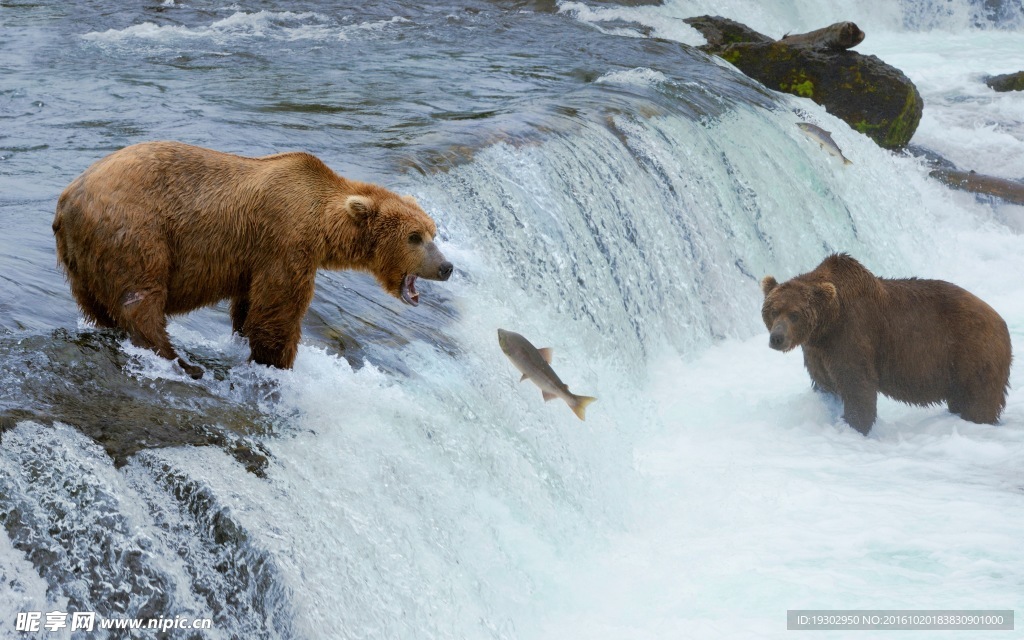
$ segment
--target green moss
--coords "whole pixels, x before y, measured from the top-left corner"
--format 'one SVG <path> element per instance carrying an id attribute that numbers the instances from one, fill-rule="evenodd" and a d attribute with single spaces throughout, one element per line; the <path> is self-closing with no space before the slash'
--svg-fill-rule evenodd
<path id="1" fill-rule="evenodd" d="M 814 82 L 808 77 L 804 71 L 800 71 L 794 70 L 787 76 L 788 82 L 784 80 L 780 85 L 781 90 L 792 94 L 813 99 L 815 89 Z"/>
<path id="2" fill-rule="evenodd" d="M 877 130 L 881 125 L 873 125 L 869 123 L 865 120 L 861 120 L 855 123 L 852 123 L 852 127 L 859 132 L 870 136 L 870 132 Z"/>
<path id="3" fill-rule="evenodd" d="M 814 84 L 809 80 L 803 81 L 805 82 L 791 84 L 789 88 L 790 92 L 803 97 L 813 98 L 814 92 Z"/>
<path id="4" fill-rule="evenodd" d="M 772 62 L 788 62 L 794 60 L 796 54 L 791 47 L 784 45 L 778 45 L 777 43 L 767 48 L 767 59 Z"/>
<path id="5" fill-rule="evenodd" d="M 902 110 L 889 127 L 888 132 L 880 145 L 887 148 L 899 148 L 905 146 L 910 140 L 916 130 L 920 120 L 921 112 L 917 105 L 918 95 L 915 90 L 908 91 L 907 99 Z"/>
<path id="6" fill-rule="evenodd" d="M 734 49 L 730 49 L 725 51 L 718 54 L 720 57 L 734 65 L 740 60 L 741 56 L 740 51 Z"/>
<path id="7" fill-rule="evenodd" d="M 895 118 L 883 120 L 874 124 L 862 119 L 850 124 L 854 129 L 868 136 L 883 148 L 892 149 L 902 148 L 908 143 L 916 130 L 920 119 L 920 112 L 917 107 L 917 94 L 910 90 L 903 108 Z"/>

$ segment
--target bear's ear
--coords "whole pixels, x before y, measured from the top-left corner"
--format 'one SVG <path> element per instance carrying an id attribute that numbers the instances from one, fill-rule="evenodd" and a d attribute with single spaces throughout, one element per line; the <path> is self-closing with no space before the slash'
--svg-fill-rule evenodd
<path id="1" fill-rule="evenodd" d="M 418 201 L 411 195 L 401 195 L 401 199 L 412 205 L 419 207 Z"/>
<path id="2" fill-rule="evenodd" d="M 827 303 L 831 303 L 837 300 L 838 296 L 837 290 L 834 284 L 830 282 L 823 282 L 817 285 L 817 294 Z"/>
<path id="3" fill-rule="evenodd" d="M 766 296 L 773 290 L 778 286 L 776 279 L 770 275 L 763 278 L 760 284 L 763 294 Z"/>
<path id="4" fill-rule="evenodd" d="M 345 206 L 349 214 L 354 218 L 358 220 L 363 220 L 370 214 L 373 209 L 373 201 L 370 197 L 357 195 L 351 195 L 345 201 Z"/>

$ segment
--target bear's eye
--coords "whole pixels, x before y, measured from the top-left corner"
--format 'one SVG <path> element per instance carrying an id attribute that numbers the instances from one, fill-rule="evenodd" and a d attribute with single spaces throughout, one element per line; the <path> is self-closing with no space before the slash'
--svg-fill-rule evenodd
<path id="1" fill-rule="evenodd" d="M 790 322 L 793 323 L 797 322 L 799 318 L 798 314 L 795 312 L 790 312 L 787 317 Z"/>
<path id="2" fill-rule="evenodd" d="M 421 234 L 417 232 L 418 233 L 412 233 L 408 238 L 409 243 L 415 245 L 422 244 L 422 238 Z"/>

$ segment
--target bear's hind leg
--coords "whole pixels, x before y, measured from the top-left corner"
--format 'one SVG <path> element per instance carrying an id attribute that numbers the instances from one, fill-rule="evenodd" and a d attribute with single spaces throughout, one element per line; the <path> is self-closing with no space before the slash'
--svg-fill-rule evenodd
<path id="1" fill-rule="evenodd" d="M 162 357 L 177 362 L 186 373 L 195 380 L 204 376 L 202 368 L 188 363 L 175 352 L 166 330 L 166 319 L 165 310 L 166 292 L 150 290 L 134 291 L 125 295 L 121 307 L 121 317 L 124 328 L 128 331 L 132 343 L 138 347 L 152 350 Z"/>
<path id="2" fill-rule="evenodd" d="M 85 287 L 79 284 L 76 280 L 72 279 L 71 284 L 72 293 L 86 319 L 97 326 L 103 328 L 117 328 L 118 324 L 108 311 L 105 305 L 101 304 L 93 294 Z"/>
<path id="3" fill-rule="evenodd" d="M 71 285 L 71 293 L 86 319 L 95 326 L 104 329 L 116 329 L 118 325 L 111 313 L 92 292 L 91 288 L 87 286 L 77 273 L 68 268 L 68 281 Z"/>
<path id="4" fill-rule="evenodd" d="M 984 385 L 978 384 L 974 389 L 962 388 L 955 390 L 948 402 L 949 411 L 968 421 L 980 424 L 996 424 L 1005 405 L 1005 391 L 996 384 Z"/>

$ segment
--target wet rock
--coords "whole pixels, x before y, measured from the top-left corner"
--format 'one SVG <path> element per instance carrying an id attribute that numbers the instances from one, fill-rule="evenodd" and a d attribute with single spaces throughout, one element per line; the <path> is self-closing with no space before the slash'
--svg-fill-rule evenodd
<path id="1" fill-rule="evenodd" d="M 862 55 L 847 49 L 863 41 L 863 33 L 852 22 L 840 23 L 810 33 L 793 35 L 775 41 L 730 20 L 718 17 L 703 16 L 684 20 L 706 36 L 709 44 L 701 48 L 730 62 L 746 74 L 772 89 L 812 99 L 884 148 L 897 149 L 906 145 L 914 134 L 921 118 L 923 102 L 915 86 L 902 72 L 873 56 Z"/>
<path id="2" fill-rule="evenodd" d="M 1024 71 L 1013 73 L 986 77 L 985 82 L 989 87 L 998 92 L 1020 91 L 1024 91 Z"/>
<path id="3" fill-rule="evenodd" d="M 203 386 L 182 381 L 142 379 L 125 373 L 128 357 L 119 345 L 120 336 L 108 331 L 85 332 L 77 334 L 58 329 L 49 336 L 0 337 L 0 351 L 8 355 L 0 364 L 0 437 L 19 422 L 29 419 L 46 425 L 58 421 L 72 426 L 102 446 L 117 467 L 123 466 L 131 456 L 145 449 L 176 446 L 218 446 L 234 457 L 250 472 L 262 476 L 267 464 L 267 451 L 253 437 L 269 430 L 268 419 L 246 403 L 232 401 L 216 395 Z"/>

